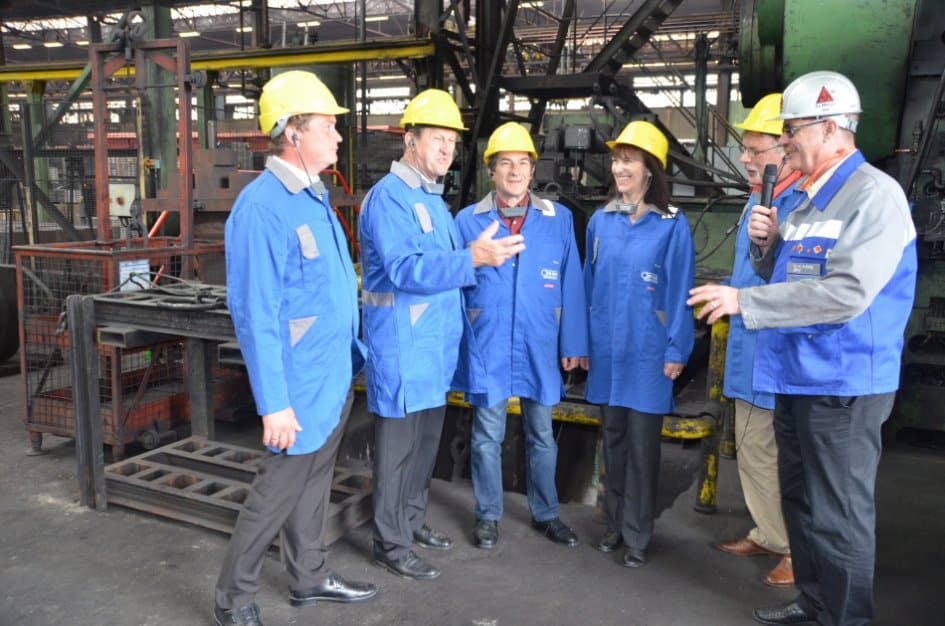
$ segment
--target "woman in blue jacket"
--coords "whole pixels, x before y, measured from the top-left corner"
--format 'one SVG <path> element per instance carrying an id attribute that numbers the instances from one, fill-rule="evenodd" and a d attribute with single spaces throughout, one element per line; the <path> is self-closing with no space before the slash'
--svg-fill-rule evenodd
<path id="1" fill-rule="evenodd" d="M 657 127 L 645 121 L 629 122 L 615 141 L 607 142 L 612 151 L 613 198 L 592 216 L 588 226 L 584 276 L 589 312 L 589 351 L 586 399 L 601 406 L 606 473 L 605 482 L 608 531 L 597 547 L 609 553 L 624 545 L 623 566 L 643 567 L 653 528 L 654 506 L 660 460 L 660 443 L 663 415 L 673 408 L 673 380 L 679 376 L 693 348 L 693 311 L 686 305 L 687 293 L 693 284 L 694 258 L 690 229 L 684 215 L 671 205 L 664 171 L 669 143 Z"/>

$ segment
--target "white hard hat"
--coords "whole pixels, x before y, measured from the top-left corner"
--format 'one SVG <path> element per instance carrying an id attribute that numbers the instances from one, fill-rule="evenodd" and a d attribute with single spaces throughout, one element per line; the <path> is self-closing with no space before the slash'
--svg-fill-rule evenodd
<path id="1" fill-rule="evenodd" d="M 800 76 L 790 83 L 783 94 L 781 113 L 778 119 L 787 120 L 806 118 L 818 118 L 862 113 L 859 95 L 855 86 L 845 75 L 831 71 L 815 71 Z M 855 132 L 857 121 L 847 118 L 839 126 Z"/>

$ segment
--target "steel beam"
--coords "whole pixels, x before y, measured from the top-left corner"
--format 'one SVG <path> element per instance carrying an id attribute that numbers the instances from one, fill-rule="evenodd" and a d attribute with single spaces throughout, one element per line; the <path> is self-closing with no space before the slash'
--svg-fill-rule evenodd
<path id="1" fill-rule="evenodd" d="M 41 204 L 49 216 L 53 219 L 71 240 L 78 241 L 84 239 L 81 235 L 40 187 L 36 183 L 36 176 L 34 172 L 34 147 L 31 141 L 32 135 L 31 105 L 27 104 L 23 109 L 22 118 L 23 157 L 22 161 L 17 161 L 13 155 L 11 146 L 0 147 L 0 160 L 14 175 L 23 185 L 27 212 L 23 215 L 28 218 L 29 224 L 27 235 L 29 243 L 36 243 L 38 234 L 38 215 L 37 206 Z"/>
<path id="2" fill-rule="evenodd" d="M 52 129 L 62 118 L 65 114 L 78 99 L 79 95 L 87 88 L 91 75 L 91 65 L 87 64 L 76 78 L 70 87 L 65 97 L 56 110 L 49 118 L 45 120 L 40 130 L 33 138 L 33 144 L 35 149 L 39 149 L 45 144 Z"/>
<path id="3" fill-rule="evenodd" d="M 192 55 L 191 66 L 194 70 L 214 70 L 261 69 L 279 67 L 347 63 L 365 61 L 426 58 L 435 54 L 435 46 L 431 38 L 392 38 L 378 41 L 348 42 L 341 44 L 320 44 L 306 48 L 286 48 L 266 50 L 211 52 L 196 53 Z M 0 66 L 0 83 L 40 80 L 74 80 L 83 72 L 84 64 L 77 62 L 37 63 Z"/>
<path id="4" fill-rule="evenodd" d="M 606 92 L 606 86 L 613 82 L 609 78 L 598 75 L 579 73 L 580 74 L 557 75 L 519 76 L 499 78 L 502 88 L 513 93 L 531 98 L 554 99 L 585 97 L 597 92 Z"/>
<path id="5" fill-rule="evenodd" d="M 616 84 L 615 77 L 621 68 L 649 39 L 670 14 L 678 7 L 682 0 L 646 0 L 634 13 L 596 57 L 589 62 L 580 75 L 590 76 L 591 80 L 585 82 L 591 89 Z M 543 78 L 552 80 L 556 89 L 544 95 L 536 87 L 536 83 L 529 81 L 533 77 L 517 76 L 505 78 L 503 85 L 509 92 L 536 98 L 528 117 L 534 131 L 540 125 L 547 99 L 569 97 L 586 97 L 594 94 L 609 95 L 604 89 L 581 92 L 570 91 L 580 83 L 576 81 L 569 86 L 565 81 L 557 82 L 557 78 L 573 78 L 569 77 L 547 76 Z M 652 115 L 651 111 L 634 95 L 626 100 L 631 113 Z M 559 27 L 555 48 L 563 47 L 564 39 L 562 35 L 563 23 Z M 632 89 L 625 87 L 619 91 L 624 94 L 632 93 Z M 665 128 L 660 128 L 668 137 L 672 137 Z M 532 93 L 523 92 L 522 89 L 529 89 Z"/>
<path id="6" fill-rule="evenodd" d="M 560 64 L 561 58 L 571 25 L 575 21 L 576 9 L 576 0 L 566 0 L 553 44 L 549 54 L 549 58 L 546 75 L 550 77 L 556 75 Z M 547 106 L 548 96 L 539 96 L 532 99 L 532 105 L 528 117 L 532 134 L 536 134 L 539 130 Z"/>
<path id="7" fill-rule="evenodd" d="M 491 126 L 498 114 L 498 96 L 497 85 L 506 51 L 513 34 L 515 17 L 518 6 L 518 0 L 509 0 L 502 15 L 494 50 L 489 51 L 491 56 L 483 54 L 476 59 L 478 64 L 488 60 L 488 68 L 477 67 L 481 87 L 476 94 L 476 116 L 468 138 L 467 148 L 462 167 L 461 185 L 457 199 L 458 203 L 457 210 L 469 201 L 472 184 L 478 162 L 476 144 L 486 126 Z M 492 24 L 477 21 L 477 28 L 490 33 Z M 485 10 L 485 4 L 479 3 L 477 10 Z M 491 11 L 486 11 L 484 15 L 492 15 Z"/>
<path id="8" fill-rule="evenodd" d="M 615 36 L 585 68 L 584 72 L 593 74 L 602 73 L 615 76 L 620 69 L 649 39 L 667 17 L 678 7 L 682 0 L 646 0 L 634 13 Z"/>
<path id="9" fill-rule="evenodd" d="M 213 439 L 215 432 L 213 414 L 212 358 L 215 351 L 210 343 L 198 338 L 186 338 L 186 363 L 187 373 L 186 386 L 190 410 L 191 434 Z"/>
<path id="10" fill-rule="evenodd" d="M 95 323 L 94 318 L 94 305 L 92 300 L 80 295 L 73 295 L 66 298 L 66 304 L 70 337 L 70 354 L 75 423 L 75 440 L 81 504 L 103 512 L 106 508 L 103 439 L 100 400 L 98 393 L 99 359 L 94 340 Z"/>

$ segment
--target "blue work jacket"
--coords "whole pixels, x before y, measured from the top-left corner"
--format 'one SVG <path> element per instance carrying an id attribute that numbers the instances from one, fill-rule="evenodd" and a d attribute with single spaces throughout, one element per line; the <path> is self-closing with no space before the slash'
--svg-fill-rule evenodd
<path id="1" fill-rule="evenodd" d="M 227 279 L 227 301 L 259 414 L 266 415 L 291 406 L 302 429 L 287 454 L 304 454 L 319 450 L 338 423 L 353 375 L 363 367 L 364 349 L 358 338 L 357 280 L 342 230 L 322 186 L 318 194 L 281 160 L 270 159 L 265 170 L 241 191 L 225 224 L 225 248 Z"/>
<path id="2" fill-rule="evenodd" d="M 755 389 L 779 394 L 841 396 L 873 395 L 895 391 L 899 385 L 903 334 L 913 306 L 917 272 L 916 234 L 906 197 L 897 181 L 867 162 L 858 150 L 846 157 L 808 199 L 792 211 L 780 227 L 781 241 L 775 252 L 770 284 L 739 290 L 739 304 L 747 328 L 762 328 L 758 335 L 754 374 Z"/>
<path id="3" fill-rule="evenodd" d="M 726 397 L 732 399 L 740 399 L 756 406 L 769 410 L 774 408 L 774 394 L 753 390 L 753 374 L 757 336 L 758 331 L 746 329 L 741 315 L 734 315 L 729 318 L 730 323 L 726 344 L 723 384 L 723 392 Z M 747 229 L 749 213 L 754 205 L 758 203 L 758 194 L 752 193 L 744 209 L 735 240 L 734 261 L 732 275 L 727 282 L 731 287 L 740 288 L 766 284 L 765 280 L 755 272 L 749 256 L 750 240 Z M 776 196 L 772 203 L 778 214 L 778 223 L 782 225 L 789 213 L 806 198 L 806 193 L 798 188 L 798 182 L 796 179 Z"/>
<path id="4" fill-rule="evenodd" d="M 471 252 L 462 246 L 452 218 L 440 194 L 413 169 L 401 162 L 393 162 L 389 173 L 370 190 L 361 207 L 359 227 L 362 262 L 362 305 L 364 338 L 369 350 L 366 377 L 368 409 L 381 417 L 403 417 L 408 413 L 444 405 L 457 364 L 465 318 L 460 287 L 475 283 Z"/>
<path id="5" fill-rule="evenodd" d="M 645 413 L 665 413 L 673 408 L 673 381 L 662 372 L 666 362 L 687 363 L 694 341 L 694 322 L 691 308 L 685 304 L 694 278 L 694 252 L 689 226 L 682 212 L 672 207 L 667 215 L 651 207 L 635 224 L 612 202 L 594 213 L 587 228 L 584 275 L 589 314 L 590 355 L 585 397 L 589 402 L 630 408 Z"/>
<path id="6" fill-rule="evenodd" d="M 491 407 L 512 396 L 528 398 L 547 406 L 559 402 L 563 393 L 558 357 L 587 357 L 586 303 L 571 211 L 559 204 L 531 195 L 521 231 L 527 246 L 522 253 L 498 267 L 483 266 L 476 269 L 476 284 L 464 288 L 466 312 L 477 340 L 469 345 L 479 348 L 485 369 L 468 368 L 472 374 L 480 373 L 485 393 L 471 393 L 470 381 L 457 380 L 457 388 L 465 392 L 467 400 L 474 406 Z M 501 223 L 496 237 L 510 236 L 509 231 L 496 207 L 494 193 L 490 193 L 478 203 L 464 208 L 456 218 L 461 244 L 466 246 L 494 221 Z"/>

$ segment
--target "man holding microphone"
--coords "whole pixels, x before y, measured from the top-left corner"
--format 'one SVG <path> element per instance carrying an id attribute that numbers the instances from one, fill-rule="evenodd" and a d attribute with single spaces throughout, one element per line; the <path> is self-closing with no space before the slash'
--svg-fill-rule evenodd
<path id="1" fill-rule="evenodd" d="M 830 623 L 839 626 L 867 624 L 873 617 L 872 585 L 875 556 L 875 481 L 881 448 L 881 426 L 891 411 L 899 380 L 903 333 L 913 305 L 916 276 L 916 234 L 905 195 L 896 180 L 868 164 L 854 143 L 861 110 L 858 92 L 851 81 L 837 72 L 821 71 L 801 75 L 785 89 L 780 118 L 785 122 L 780 142 L 790 164 L 808 177 L 802 185 L 808 198 L 778 227 L 770 208 L 754 206 L 748 229 L 754 245 L 752 263 L 772 284 L 741 288 L 709 284 L 692 290 L 689 305 L 705 304 L 699 315 L 711 324 L 724 315 L 740 315 L 746 327 L 771 329 L 760 332 L 754 370 L 754 388 L 775 394 L 774 424 L 779 452 L 779 480 L 799 596 L 787 604 L 756 609 L 752 617 L 764 624 Z"/>

